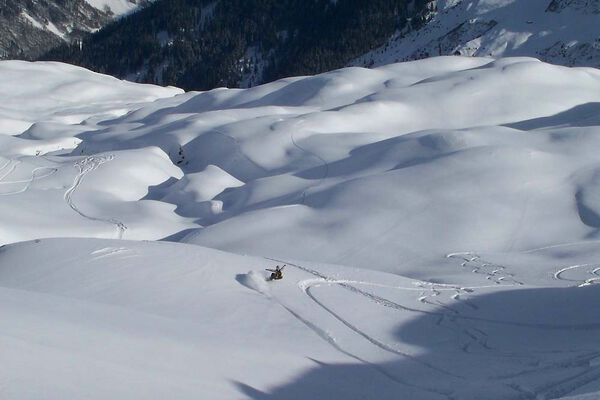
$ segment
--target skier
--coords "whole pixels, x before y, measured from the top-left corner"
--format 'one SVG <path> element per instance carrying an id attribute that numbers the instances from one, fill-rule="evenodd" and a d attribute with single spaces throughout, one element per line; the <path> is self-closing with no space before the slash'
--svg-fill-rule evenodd
<path id="1" fill-rule="evenodd" d="M 281 268 L 277 265 L 275 269 L 276 270 L 270 269 L 266 269 L 266 270 L 271 272 L 271 274 L 269 280 L 279 280 L 283 278 L 283 276 L 282 272 L 286 265 L 282 266 Z"/>

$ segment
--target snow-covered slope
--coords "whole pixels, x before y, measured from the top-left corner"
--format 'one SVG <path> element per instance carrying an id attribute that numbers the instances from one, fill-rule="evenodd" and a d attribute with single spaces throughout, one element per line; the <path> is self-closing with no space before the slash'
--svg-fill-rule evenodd
<path id="1" fill-rule="evenodd" d="M 502 57 L 511 56 L 533 56 L 552 63 L 570 66 L 585 66 L 600 67 L 600 2 L 594 0 L 432 0 L 430 6 L 432 12 L 430 21 L 420 28 L 396 33 L 384 46 L 367 53 L 350 64 L 358 66 L 378 66 L 400 61 L 412 60 L 441 55 L 457 55 Z"/>
<path id="2" fill-rule="evenodd" d="M 148 198 L 175 203 L 182 215 L 205 227 L 189 234 L 184 240 L 230 251 L 291 257 L 400 272 L 415 269 L 414 262 L 463 249 L 502 251 L 584 239 L 595 235 L 594 173 L 599 163 L 595 150 L 600 82 L 598 70 L 557 67 L 529 59 L 440 58 L 411 63 L 392 65 L 374 70 L 346 69 L 314 77 L 283 80 L 248 90 L 216 90 L 199 94 L 191 93 L 173 98 L 166 106 L 146 107 L 105 125 L 99 134 L 87 135 L 76 151 L 86 155 L 138 148 L 141 143 L 161 148 L 187 174 L 204 175 L 220 192 L 208 201 L 204 196 L 192 212 L 183 193 L 196 190 L 191 180 L 150 190 Z"/>
<path id="3" fill-rule="evenodd" d="M 161 97 L 168 97 L 182 92 L 178 89 L 134 84 L 65 64 L 6 61 L 0 64 L 0 96 L 3 100 L 0 112 L 0 196 L 1 243 L 5 243 L 31 238 L 54 236 L 89 236 L 158 239 L 192 225 L 174 214 L 174 205 L 143 200 L 150 186 L 157 185 L 169 179 L 182 178 L 182 171 L 172 163 L 164 152 L 150 145 L 129 150 L 86 156 L 63 157 L 50 155 L 68 153 L 82 141 L 77 136 L 96 128 L 96 123 L 123 115 Z"/>
<path id="4" fill-rule="evenodd" d="M 288 78 L 255 88 L 184 93 L 177 89 L 133 84 L 59 63 L 0 62 L 0 245 L 0 300 L 3 324 L 0 334 L 0 397 L 10 399 L 150 399 L 304 399 L 308 398 L 513 399 L 591 398 L 600 396 L 597 297 L 600 216 L 598 184 L 600 169 L 600 73 L 597 69 L 555 66 L 530 58 L 441 57 L 371 69 L 349 68 L 311 77 Z M 265 268 L 287 264 L 282 282 L 264 282 Z M 188 243 L 148 242 L 159 238 Z"/>
<path id="5" fill-rule="evenodd" d="M 2 201 L 12 207 L 2 207 L 3 243 L 45 236 L 71 236 L 76 228 L 77 235 L 115 237 L 127 226 L 124 238 L 158 238 L 187 232 L 186 241 L 231 251 L 351 265 L 403 273 L 419 273 L 415 263 L 465 249 L 509 251 L 595 237 L 599 226 L 595 201 L 596 191 L 598 108 L 600 101 L 600 73 L 593 69 L 569 69 L 526 58 L 495 60 L 481 58 L 445 57 L 372 69 L 349 68 L 313 77 L 286 79 L 247 90 L 219 89 L 202 93 L 188 93 L 148 103 L 143 102 L 180 93 L 175 89 L 139 86 L 57 63 L 1 63 L 5 101 L 1 106 L 3 142 Z M 38 75 L 23 89 L 13 83 Z M 72 154 L 51 155 L 58 149 Z"/>
<path id="6" fill-rule="evenodd" d="M 0 251 L 0 295 L 3 326 L 0 332 L 2 398 L 6 400 L 47 398 L 78 399 L 299 399 L 316 398 L 343 399 L 486 399 L 555 398 L 568 393 L 600 396 L 595 382 L 600 376 L 600 353 L 596 345 L 600 326 L 595 306 L 599 286 L 571 287 L 597 276 L 598 243 L 512 255 L 456 254 L 433 265 L 436 271 L 453 270 L 457 274 L 447 283 L 434 283 L 357 269 L 300 262 L 286 265 L 284 281 L 265 282 L 263 269 L 273 261 L 234 255 L 183 244 L 84 239 L 47 239 L 2 247 Z"/>
<path id="7" fill-rule="evenodd" d="M 138 8 L 140 3 L 142 4 L 148 2 L 143 0 L 142 1 L 138 0 L 84 0 L 89 4 L 95 8 L 99 10 L 106 11 L 110 11 L 114 16 L 118 16 L 129 13 L 133 11 Z"/>

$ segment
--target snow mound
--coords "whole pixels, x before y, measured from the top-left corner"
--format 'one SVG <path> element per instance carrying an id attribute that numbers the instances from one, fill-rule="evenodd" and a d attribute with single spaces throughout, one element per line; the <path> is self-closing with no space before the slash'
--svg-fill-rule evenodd
<path id="1" fill-rule="evenodd" d="M 114 118 L 125 114 L 133 109 L 140 107 L 141 103 L 149 102 L 164 97 L 170 97 L 183 91 L 175 88 L 165 88 L 149 85 L 139 85 L 124 81 L 105 75 L 98 74 L 82 68 L 63 63 L 49 62 L 1 61 L 0 66 L 0 97 L 3 101 L 0 111 L 0 135 L 19 135 L 36 123 L 60 123 L 64 125 L 77 124 L 93 116 L 97 118 Z"/>

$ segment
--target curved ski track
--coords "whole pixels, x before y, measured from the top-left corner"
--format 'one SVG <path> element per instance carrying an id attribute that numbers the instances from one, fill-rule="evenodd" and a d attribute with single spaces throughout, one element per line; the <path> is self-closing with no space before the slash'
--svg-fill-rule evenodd
<path id="1" fill-rule="evenodd" d="M 597 264 L 582 264 L 580 265 L 575 265 L 562 268 L 554 273 L 554 278 L 558 280 L 572 282 L 577 283 L 576 287 L 581 287 L 588 286 L 593 284 L 600 283 L 600 266 Z M 587 269 L 583 278 L 578 279 L 563 277 L 567 272 L 581 269 L 586 267 Z M 586 275 L 591 277 L 585 278 Z"/>
<path id="2" fill-rule="evenodd" d="M 4 193 L 0 193 L 0 196 L 15 195 L 27 191 L 34 181 L 48 177 L 56 173 L 59 169 L 52 167 L 37 167 L 31 171 L 31 177 L 26 180 L 21 180 L 5 182 L 6 181 L 0 181 L 0 185 L 17 184 L 22 183 L 27 184 L 21 189 L 11 192 Z M 44 175 L 36 176 L 37 171 L 41 170 L 50 170 L 50 172 Z M 16 164 L 13 165 L 16 167 Z"/>
<path id="3" fill-rule="evenodd" d="M 451 299 L 459 300 L 461 293 L 471 293 L 476 289 L 523 285 L 525 284 L 514 278 L 514 274 L 507 272 L 505 266 L 487 262 L 474 253 L 452 253 L 447 258 L 462 258 L 462 267 L 472 267 L 473 273 L 484 274 L 495 285 L 468 287 L 419 281 L 415 282 L 415 287 L 409 288 L 359 281 L 333 279 L 315 270 L 284 260 L 270 258 L 266 259 L 294 267 L 316 277 L 299 282 L 298 286 L 314 303 L 353 332 L 380 349 L 405 358 L 421 365 L 435 372 L 457 380 L 464 380 L 469 378 L 458 375 L 399 350 L 396 346 L 381 341 L 371 336 L 344 318 L 317 298 L 311 288 L 326 284 L 335 284 L 357 295 L 363 296 L 376 304 L 401 311 L 439 316 L 436 325 L 464 335 L 469 340 L 461 346 L 464 353 L 471 353 L 472 346 L 476 345 L 491 356 L 504 357 L 523 357 L 535 359 L 537 365 L 542 364 L 535 354 L 542 354 L 546 352 L 533 352 L 525 355 L 511 352 L 497 351 L 488 344 L 488 334 L 478 327 L 467 327 L 458 321 L 476 321 L 520 327 L 548 329 L 600 329 L 600 324 L 572 326 L 533 324 L 494 320 L 485 318 L 463 315 L 457 310 L 438 301 L 431 301 L 445 291 L 455 291 Z M 596 359 L 600 356 L 600 352 L 593 351 L 566 361 L 557 362 L 496 378 L 504 380 L 546 371 L 550 372 L 567 367 L 575 367 L 580 368 L 576 373 L 555 383 L 543 385 L 532 390 L 524 388 L 510 381 L 501 384 L 517 393 L 517 398 L 548 399 L 566 395 L 584 385 L 600 379 L 600 365 L 592 364 L 592 360 Z M 395 376 L 384 368 L 355 355 L 340 346 L 333 336 L 278 301 L 289 312 L 340 352 L 376 369 L 382 374 L 396 382 L 433 394 L 437 394 L 449 399 L 455 399 L 452 393 L 404 381 Z M 392 301 L 356 287 L 361 285 L 406 290 L 421 291 L 421 296 L 416 300 L 442 308 L 441 312 L 421 310 Z M 562 272 L 583 266 L 571 266 L 558 271 L 556 276 L 559 280 Z M 600 277 L 600 266 L 589 272 Z M 583 352 L 574 350 L 559 353 L 570 354 Z M 423 293 L 423 289 L 428 289 L 429 294 Z M 473 304 L 466 305 L 476 309 Z"/>
<path id="4" fill-rule="evenodd" d="M 114 218 L 103 218 L 91 216 L 81 211 L 75 204 L 72 197 L 86 175 L 95 170 L 101 165 L 114 159 L 114 155 L 106 155 L 102 156 L 89 156 L 82 159 L 75 163 L 75 167 L 79 170 L 71 187 L 67 189 L 64 195 L 64 198 L 68 205 L 76 212 L 83 217 L 89 220 L 102 222 L 115 225 L 117 230 L 117 238 L 122 239 L 127 227 L 124 223 Z"/>

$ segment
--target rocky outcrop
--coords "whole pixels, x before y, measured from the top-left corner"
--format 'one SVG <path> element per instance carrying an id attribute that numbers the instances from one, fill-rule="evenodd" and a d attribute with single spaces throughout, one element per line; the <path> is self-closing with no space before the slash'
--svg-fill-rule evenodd
<path id="1" fill-rule="evenodd" d="M 66 41 L 71 42 L 79 39 L 87 33 L 97 30 L 112 20 L 116 16 L 109 7 L 104 6 L 99 10 L 84 0 L 2 0 L 0 6 L 0 59 L 33 59 Z M 127 0 L 134 4 L 140 3 L 140 0 Z"/>

